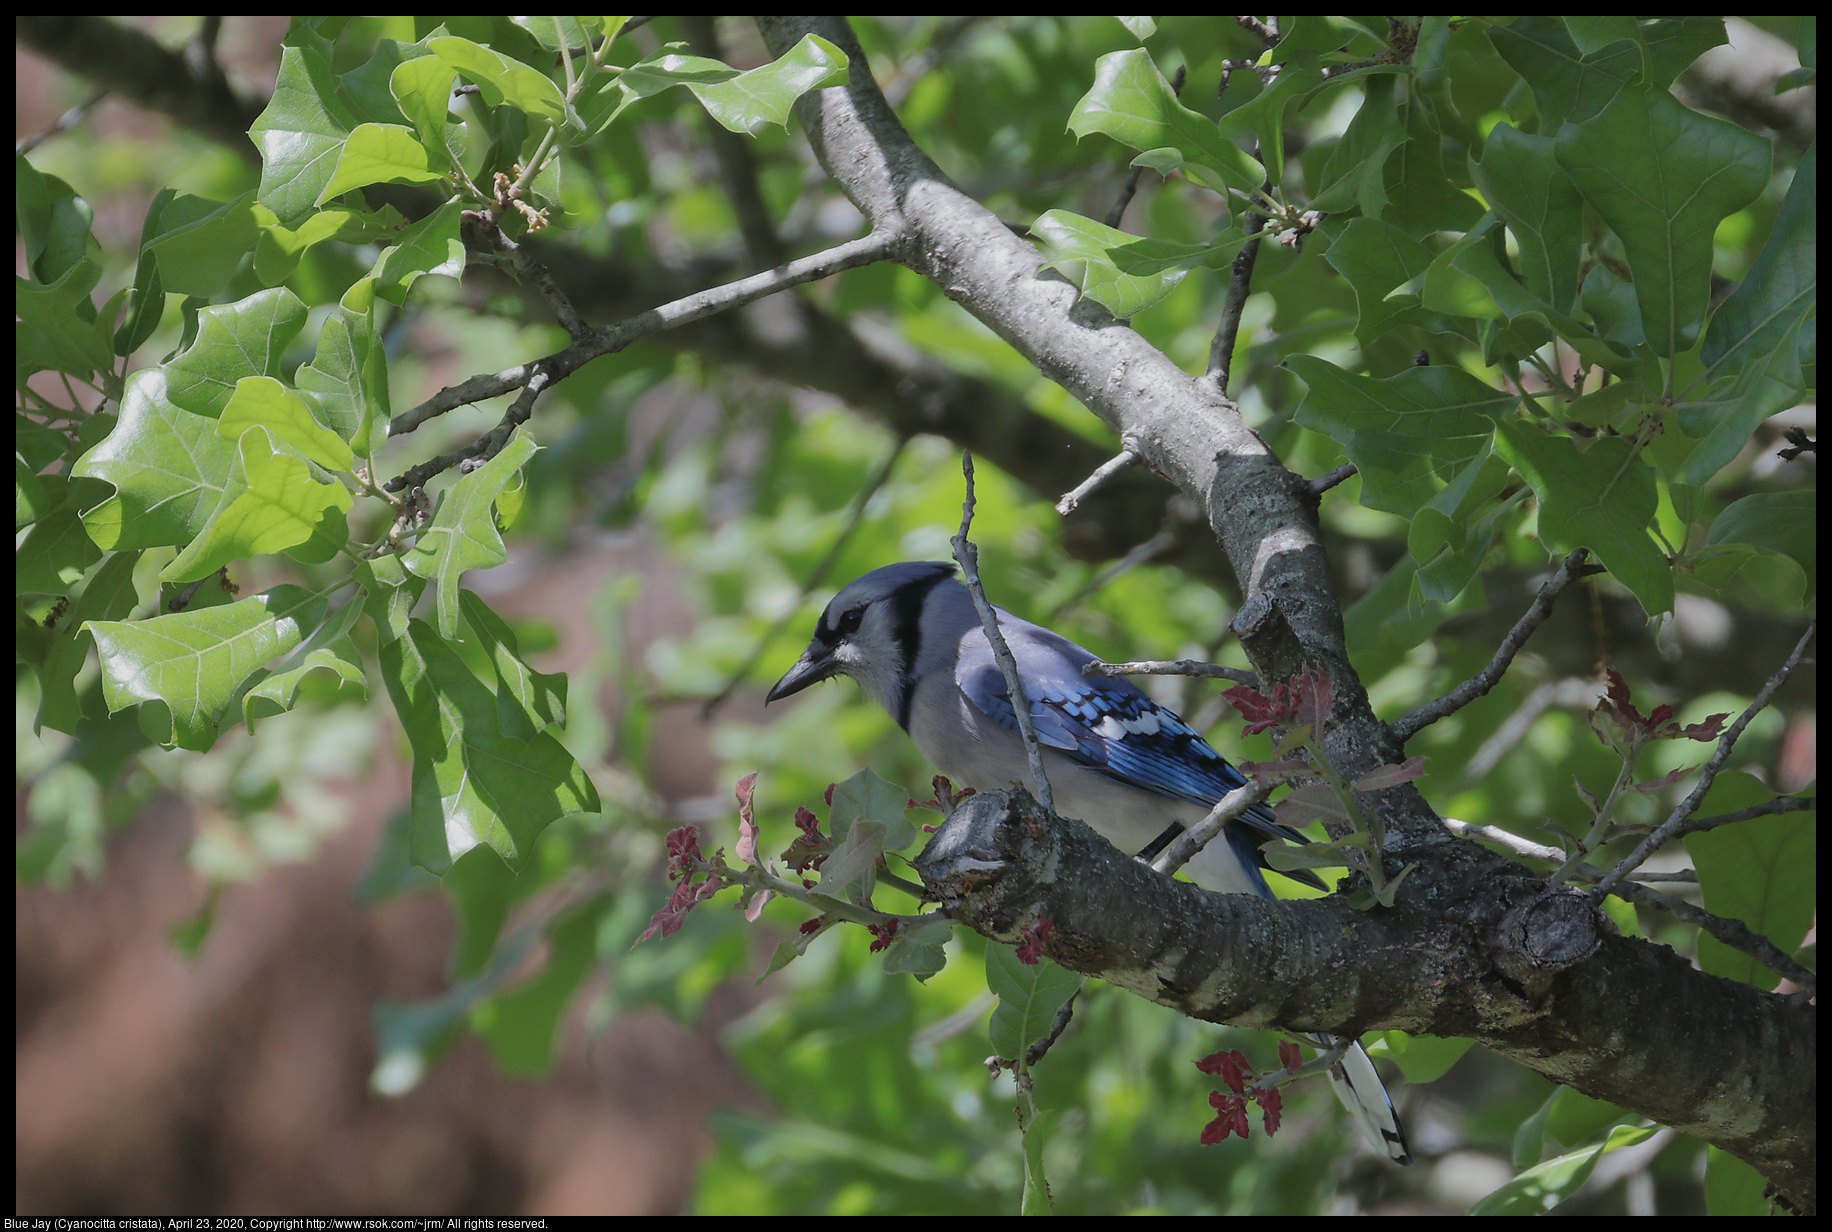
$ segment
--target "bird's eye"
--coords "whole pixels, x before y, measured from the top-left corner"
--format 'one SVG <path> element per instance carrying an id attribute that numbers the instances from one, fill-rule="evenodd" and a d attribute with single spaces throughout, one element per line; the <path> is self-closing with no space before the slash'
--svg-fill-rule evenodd
<path id="1" fill-rule="evenodd" d="M 850 636 L 858 631 L 862 623 L 865 607 L 859 606 L 848 610 L 842 614 L 839 623 L 839 631 L 844 635 Z"/>

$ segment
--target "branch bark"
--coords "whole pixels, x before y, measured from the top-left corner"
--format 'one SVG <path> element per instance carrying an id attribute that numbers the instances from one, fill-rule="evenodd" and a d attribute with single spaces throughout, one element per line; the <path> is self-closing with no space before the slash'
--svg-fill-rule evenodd
<path id="1" fill-rule="evenodd" d="M 1282 901 L 1213 893 L 1163 876 L 1120 852 L 1079 821 L 1051 816 L 1022 791 L 978 793 L 955 810 L 914 863 L 925 886 L 951 916 L 993 940 L 1015 943 L 1042 918 L 1051 922 L 1042 951 L 1064 968 L 1100 978 L 1189 1017 L 1256 1028 L 1353 1034 L 1382 1029 L 1471 1038 L 1536 1072 L 1710 1142 L 1748 1161 L 1791 1197 L 1810 1202 L 1814 1190 L 1816 1009 L 1735 981 L 1702 974 L 1667 947 L 1619 936 L 1573 892 L 1554 890 L 1519 868 L 1506 877 L 1434 878 L 1434 901 L 1390 911 L 1358 913 L 1338 898 Z M 1500 909 L 1470 912 L 1476 900 Z"/>
<path id="2" fill-rule="evenodd" d="M 1302 1030 L 1356 1030 L 1380 1026 L 1477 1038 L 1540 1073 L 1718 1144 L 1748 1161 L 1800 1202 L 1811 1202 L 1815 1162 L 1812 1067 L 1815 1013 L 1748 986 L 1701 974 L 1664 947 L 1612 935 L 1587 905 L 1491 852 L 1451 840 L 1416 790 L 1405 784 L 1361 795 L 1362 810 L 1381 816 L 1392 863 L 1418 862 L 1393 910 L 1355 913 L 1342 904 L 1271 904 L 1155 881 L 1077 825 L 984 795 L 954 816 L 918 868 L 955 915 L 992 938 L 1009 940 L 1044 916 L 1056 926 L 1045 949 L 1066 967 L 1103 977 L 1192 1016 Z M 821 163 L 878 232 L 898 237 L 895 258 L 931 280 L 1131 443 L 1157 474 L 1205 509 L 1259 628 L 1278 626 L 1282 637 L 1241 637 L 1264 681 L 1279 681 L 1319 667 L 1331 680 L 1336 701 L 1321 750 L 1345 781 L 1404 756 L 1396 740 L 1376 719 L 1345 651 L 1343 625 L 1307 482 L 1285 469 L 1212 384 L 1193 377 L 1042 267 L 1041 255 L 955 186 L 911 140 L 877 90 L 849 28 L 837 17 L 760 17 L 759 28 L 777 55 L 811 32 L 838 44 L 855 65 L 849 84 L 804 95 L 796 112 Z M 1724 1081 L 1724 1056 L 1738 1056 L 1737 1081 Z"/>

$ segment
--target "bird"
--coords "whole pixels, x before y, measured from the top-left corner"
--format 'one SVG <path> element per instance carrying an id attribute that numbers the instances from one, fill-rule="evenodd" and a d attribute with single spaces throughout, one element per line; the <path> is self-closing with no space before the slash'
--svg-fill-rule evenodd
<path id="1" fill-rule="evenodd" d="M 824 609 L 807 649 L 766 694 L 766 706 L 836 676 L 850 677 L 894 718 L 930 762 L 958 786 L 993 791 L 1027 779 L 1028 763 L 1006 681 L 996 662 L 971 594 L 948 562 L 906 561 L 872 570 L 841 589 Z M 1098 656 L 1048 629 L 994 608 L 1023 686 L 1058 814 L 1081 819 L 1123 851 L 1150 854 L 1205 816 L 1222 797 L 1247 780 L 1182 719 L 1127 679 L 1081 674 Z M 1262 802 L 1234 821 L 1184 866 L 1193 882 L 1212 891 L 1272 898 L 1258 845 L 1269 838 L 1306 843 Z M 1343 1050 L 1330 1069 L 1331 1086 L 1378 1153 L 1398 1164 L 1410 1164 L 1409 1147 L 1400 1120 L 1365 1050 L 1357 1040 L 1321 1034 L 1307 1036 L 1319 1048 Z M 1326 889 L 1315 875 L 1301 869 L 1284 875 Z"/>

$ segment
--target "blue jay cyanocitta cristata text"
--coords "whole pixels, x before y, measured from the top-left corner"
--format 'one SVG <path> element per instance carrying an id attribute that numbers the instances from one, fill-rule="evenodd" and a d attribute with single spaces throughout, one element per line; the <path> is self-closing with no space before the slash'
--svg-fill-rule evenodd
<path id="1" fill-rule="evenodd" d="M 958 785 L 993 791 L 1028 781 L 1028 764 L 1009 694 L 969 592 L 948 562 L 905 562 L 876 569 L 843 588 L 824 610 L 809 648 L 766 695 L 771 702 L 838 675 L 850 676 L 905 729 L 928 760 Z M 1245 778 L 1182 720 L 1125 678 L 1083 677 L 1081 668 L 1098 657 L 1053 632 L 995 609 L 1024 686 L 1058 814 L 1083 820 L 1124 851 L 1135 854 L 1174 826 L 1192 827 Z M 1236 821 L 1185 866 L 1193 881 L 1210 890 L 1270 897 L 1257 847 L 1268 837 L 1304 841 L 1261 804 Z M 1406 1139 L 1366 1051 L 1353 1042 L 1330 1074 L 1336 1093 L 1379 1151 L 1399 1163 L 1410 1163 Z M 1320 1035 L 1313 1040 L 1324 1048 L 1340 1042 Z M 1288 874 L 1321 887 L 1314 874 Z"/>

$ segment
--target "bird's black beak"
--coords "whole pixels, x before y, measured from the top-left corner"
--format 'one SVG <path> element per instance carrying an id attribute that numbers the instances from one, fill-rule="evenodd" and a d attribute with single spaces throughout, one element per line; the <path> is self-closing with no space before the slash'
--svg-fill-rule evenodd
<path id="1" fill-rule="evenodd" d="M 766 705 L 794 694 L 817 682 L 830 678 L 841 673 L 841 666 L 832 656 L 831 650 L 820 645 L 818 641 L 810 645 L 797 661 L 771 689 L 765 697 Z"/>

